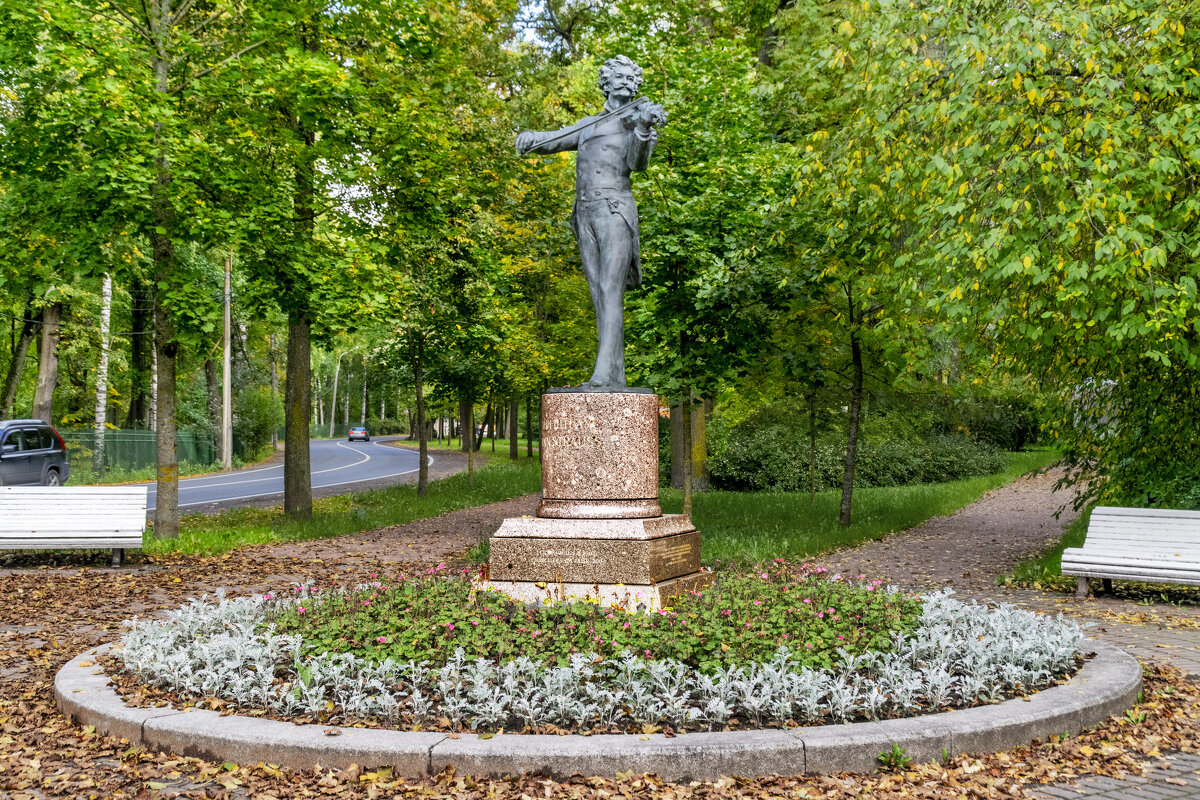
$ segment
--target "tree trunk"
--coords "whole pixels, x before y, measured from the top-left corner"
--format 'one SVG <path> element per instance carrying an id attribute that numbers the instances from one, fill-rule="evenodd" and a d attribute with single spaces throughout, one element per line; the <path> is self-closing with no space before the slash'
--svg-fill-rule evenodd
<path id="1" fill-rule="evenodd" d="M 682 489 L 684 484 L 684 468 L 685 462 L 683 425 L 684 413 L 682 402 L 676 402 L 670 406 L 669 428 L 670 448 L 670 487 L 677 489 Z"/>
<path id="2" fill-rule="evenodd" d="M 274 408 L 277 401 L 278 386 L 277 356 L 275 335 L 272 333 L 268 337 L 270 364 L 270 377 L 272 408 Z M 276 450 L 278 445 L 278 426 L 277 420 L 272 423 L 271 441 L 272 451 Z"/>
<path id="3" fill-rule="evenodd" d="M 681 417 L 681 427 L 683 434 L 682 449 L 684 453 L 683 484 L 683 506 L 682 513 L 686 516 L 690 517 L 692 513 L 693 499 L 692 460 L 692 446 L 691 437 L 692 429 L 691 418 L 693 411 L 690 388 L 685 385 L 683 399 L 681 403 L 682 412 Z"/>
<path id="4" fill-rule="evenodd" d="M 155 172 L 151 190 L 151 203 L 154 226 L 151 234 L 154 290 L 152 309 L 155 371 L 154 390 L 154 412 L 157 462 L 155 532 L 158 538 L 177 539 L 179 530 L 178 485 L 178 468 L 175 409 L 176 393 L 176 358 L 178 346 L 164 288 L 173 286 L 175 280 L 173 258 L 173 233 L 175 217 L 173 202 L 171 162 L 167 151 L 168 145 L 163 134 L 164 121 L 155 121 L 153 138 Z M 169 63 L 166 52 L 160 47 L 150 60 L 155 79 L 155 93 L 165 100 L 169 93 Z"/>
<path id="5" fill-rule="evenodd" d="M 816 482 L 816 455 L 817 395 L 815 390 L 809 394 L 809 466 L 810 488 L 810 506 L 815 506 Z"/>
<path id="6" fill-rule="evenodd" d="M 362 384 L 361 401 L 361 416 L 360 425 L 365 426 L 367 419 L 368 396 L 367 379 L 367 365 L 366 358 L 364 355 L 363 362 Z"/>
<path id="7" fill-rule="evenodd" d="M 323 400 L 323 388 L 321 379 L 319 374 L 314 374 L 314 379 L 316 386 L 316 392 L 313 405 L 315 417 L 315 423 L 319 429 L 324 426 L 325 422 Z"/>
<path id="8" fill-rule="evenodd" d="M 526 395 L 526 452 L 528 458 L 532 458 L 533 454 L 533 394 L 531 393 Z"/>
<path id="9" fill-rule="evenodd" d="M 461 445 L 462 450 L 469 453 L 474 451 L 473 442 L 473 404 L 465 400 L 460 399 L 459 406 L 459 418 Z"/>
<path id="10" fill-rule="evenodd" d="M 467 448 L 468 458 L 468 485 L 473 488 L 474 474 L 474 455 L 475 449 L 474 442 L 475 438 L 474 423 L 474 403 L 464 402 L 467 414 L 463 428 L 463 436 L 464 444 Z"/>
<path id="11" fill-rule="evenodd" d="M 707 447 L 706 428 L 708 415 L 712 407 L 712 400 L 702 400 L 693 406 L 690 416 L 691 475 L 693 491 L 706 491 L 709 487 L 709 475 L 707 471 Z"/>
<path id="12" fill-rule="evenodd" d="M 96 380 L 96 399 L 94 413 L 93 471 L 98 478 L 103 473 L 107 409 L 108 372 L 110 344 L 110 328 L 112 297 L 112 282 L 111 275 L 106 274 L 102 282 L 100 328 L 100 352 Z"/>
<path id="13" fill-rule="evenodd" d="M 43 308 L 38 372 L 32 414 L 33 418 L 43 420 L 48 423 L 52 423 L 53 405 L 53 396 L 58 380 L 58 357 L 57 350 L 61 334 L 61 323 L 62 304 L 54 303 Z"/>
<path id="14" fill-rule="evenodd" d="M 175 413 L 176 393 L 176 364 L 177 346 L 169 311 L 156 295 L 154 312 L 156 377 L 155 408 L 157 471 L 156 486 L 155 533 L 157 538 L 178 538 L 180 517 L 178 503 L 178 480 L 177 425 Z"/>
<path id="15" fill-rule="evenodd" d="M 153 334 L 150 341 L 151 358 L 149 391 L 147 409 L 147 425 L 149 430 L 157 432 L 157 421 L 158 373 L 158 352 Z M 153 313 L 151 323 L 153 325 Z"/>
<path id="16" fill-rule="evenodd" d="M 3 388 L 3 395 L 0 399 L 0 419 L 11 418 L 16 396 L 21 380 L 28 351 L 34 339 L 35 327 L 38 323 L 31 317 L 33 313 L 31 304 L 27 304 L 23 317 L 21 331 L 16 343 Z"/>
<path id="17" fill-rule="evenodd" d="M 232 251 L 226 253 L 224 276 L 224 298 L 222 382 L 220 435 L 221 447 L 221 465 L 226 470 L 232 470 L 232 428 L 232 342 L 231 289 Z M 243 363 L 248 366 L 248 358 L 245 354 L 245 329 L 242 328 Z"/>
<path id="18" fill-rule="evenodd" d="M 851 509 L 856 451 L 858 442 L 860 415 L 862 406 L 864 373 L 863 368 L 861 345 L 855 306 L 851 302 L 850 309 L 850 341 L 853 373 L 849 409 L 849 422 L 839 522 L 842 526 L 849 526 L 852 520 Z"/>
<path id="19" fill-rule="evenodd" d="M 428 433 L 425 422 L 426 409 L 423 388 L 423 366 L 424 344 L 422 334 L 416 334 L 416 345 L 413 351 L 413 370 L 416 395 L 416 427 L 418 434 L 419 465 L 417 491 L 418 497 L 426 497 L 428 482 Z"/>
<path id="20" fill-rule="evenodd" d="M 288 345 L 285 384 L 284 505 L 286 515 L 294 518 L 309 519 L 312 515 L 311 466 L 309 444 L 309 420 L 312 401 L 311 394 L 311 324 L 305 312 L 294 310 L 289 314 Z"/>
<path id="21" fill-rule="evenodd" d="M 488 426 L 492 452 L 495 453 L 496 441 L 496 428 L 498 412 L 498 407 L 494 395 L 489 399 L 488 410 Z"/>
<path id="22" fill-rule="evenodd" d="M 204 367 L 206 390 L 206 409 L 209 422 L 214 432 L 214 445 L 215 453 L 214 460 L 219 463 L 224 462 L 222 426 L 221 389 L 215 360 L 211 357 L 204 360 Z"/>
<path id="23" fill-rule="evenodd" d="M 509 458 L 514 461 L 519 458 L 519 446 L 518 415 L 519 407 L 517 398 L 514 395 L 509 401 L 508 420 Z"/>
<path id="24" fill-rule="evenodd" d="M 151 380 L 149 354 L 152 347 L 152 337 L 149 330 L 151 325 L 150 312 L 150 289 L 139 280 L 130 288 L 131 302 L 131 325 L 132 331 L 130 347 L 130 402 L 126 423 L 126 428 L 137 429 L 149 429 L 148 406 L 148 393 Z"/>
<path id="25" fill-rule="evenodd" d="M 335 370 L 333 380 L 329 416 L 329 426 L 328 435 L 330 439 L 334 436 L 334 432 L 336 416 L 336 407 L 337 393 L 340 369 L 340 355 L 335 362 Z"/>

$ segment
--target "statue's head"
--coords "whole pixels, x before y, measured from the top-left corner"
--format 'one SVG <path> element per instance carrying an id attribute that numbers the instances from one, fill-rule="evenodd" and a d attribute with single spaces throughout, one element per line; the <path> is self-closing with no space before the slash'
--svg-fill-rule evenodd
<path id="1" fill-rule="evenodd" d="M 632 98 L 637 92 L 642 82 L 643 70 L 634 62 L 626 56 L 618 55 L 604 62 L 599 71 L 599 87 L 607 99 L 616 87 L 621 94 L 628 94 L 628 99 Z"/>

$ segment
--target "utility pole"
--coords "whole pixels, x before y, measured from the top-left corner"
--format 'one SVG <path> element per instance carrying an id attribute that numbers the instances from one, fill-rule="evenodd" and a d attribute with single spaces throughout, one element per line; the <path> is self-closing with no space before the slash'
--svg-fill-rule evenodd
<path id="1" fill-rule="evenodd" d="M 221 428 L 223 466 L 226 471 L 232 469 L 232 416 L 231 345 L 231 275 L 233 252 L 229 251 L 225 258 L 224 312 L 223 388 L 222 403 L 222 430 Z"/>

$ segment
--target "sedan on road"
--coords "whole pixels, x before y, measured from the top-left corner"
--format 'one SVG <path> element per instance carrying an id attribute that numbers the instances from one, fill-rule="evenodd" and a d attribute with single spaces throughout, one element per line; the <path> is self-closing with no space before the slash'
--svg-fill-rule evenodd
<path id="1" fill-rule="evenodd" d="M 357 440 L 366 441 L 370 441 L 370 436 L 368 431 L 365 427 L 359 426 L 351 427 L 348 432 L 348 441 L 353 441 Z"/>

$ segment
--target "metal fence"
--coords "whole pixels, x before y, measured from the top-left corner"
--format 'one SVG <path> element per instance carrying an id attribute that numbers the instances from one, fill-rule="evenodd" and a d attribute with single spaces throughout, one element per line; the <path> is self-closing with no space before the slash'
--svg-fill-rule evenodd
<path id="1" fill-rule="evenodd" d="M 154 467 L 156 463 L 156 432 L 145 430 L 105 430 L 104 435 L 104 470 L 134 470 Z M 207 433 L 179 432 L 176 437 L 178 462 L 202 465 L 211 464 L 217 460 L 214 438 Z M 94 429 L 59 430 L 67 449 L 67 454 L 73 470 L 91 471 L 97 439 Z M 243 458 L 239 440 L 235 437 L 233 453 Z"/>

